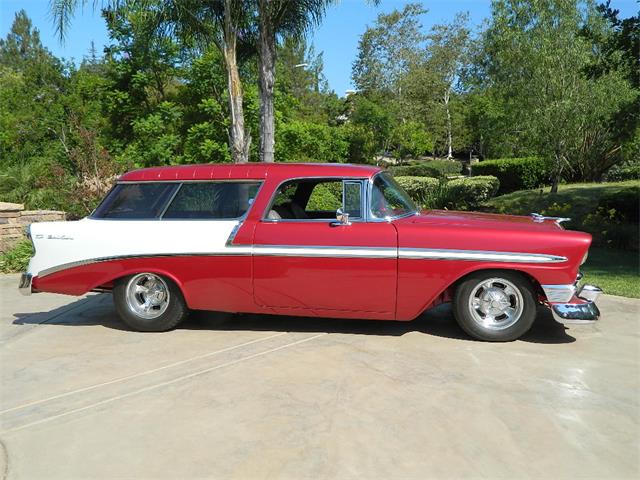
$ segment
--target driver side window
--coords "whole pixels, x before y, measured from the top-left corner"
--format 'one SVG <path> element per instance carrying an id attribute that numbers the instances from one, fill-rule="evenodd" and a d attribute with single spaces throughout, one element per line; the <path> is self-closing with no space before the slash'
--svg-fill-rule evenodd
<path id="1" fill-rule="evenodd" d="M 335 220 L 337 210 L 342 209 L 350 214 L 350 218 L 355 219 L 361 218 L 362 184 L 361 180 L 324 179 L 300 179 L 287 182 L 279 187 L 266 218 L 270 220 Z"/>

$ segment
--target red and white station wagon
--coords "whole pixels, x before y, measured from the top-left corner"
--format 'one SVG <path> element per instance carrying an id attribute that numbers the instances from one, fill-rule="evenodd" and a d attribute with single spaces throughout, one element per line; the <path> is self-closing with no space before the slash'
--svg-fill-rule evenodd
<path id="1" fill-rule="evenodd" d="M 579 286 L 579 266 L 585 261 L 592 236 L 562 229 L 560 219 L 427 210 L 421 212 L 391 176 L 376 167 L 334 164 L 253 164 L 237 165 L 204 165 L 150 168 L 126 173 L 90 217 L 75 222 L 33 223 L 29 232 L 36 251 L 19 286 L 24 293 L 45 292 L 81 295 L 91 291 L 112 291 L 118 315 L 132 328 L 145 331 L 163 331 L 175 327 L 192 310 L 199 310 L 408 321 L 442 302 L 452 302 L 455 319 L 468 334 L 482 340 L 503 341 L 517 339 L 533 325 L 539 303 L 549 306 L 557 322 L 594 322 L 600 315 L 594 302 L 601 290 L 591 285 Z"/>

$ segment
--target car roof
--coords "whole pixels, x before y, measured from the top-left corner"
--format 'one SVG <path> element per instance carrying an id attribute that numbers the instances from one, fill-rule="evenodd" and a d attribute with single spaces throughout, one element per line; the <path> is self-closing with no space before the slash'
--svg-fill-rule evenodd
<path id="1" fill-rule="evenodd" d="M 210 164 L 188 165 L 155 167 L 136 170 L 124 174 L 119 178 L 119 182 L 160 181 L 218 180 L 264 179 L 274 177 L 281 179 L 303 177 L 340 177 L 369 178 L 381 170 L 378 166 L 328 163 L 245 163 L 243 164 Z"/>

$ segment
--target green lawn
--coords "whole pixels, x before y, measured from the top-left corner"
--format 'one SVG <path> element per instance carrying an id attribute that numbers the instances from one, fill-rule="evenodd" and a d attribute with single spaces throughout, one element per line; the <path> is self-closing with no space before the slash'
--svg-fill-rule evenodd
<path id="1" fill-rule="evenodd" d="M 636 252 L 612 249 L 591 247 L 587 262 L 581 266 L 581 270 L 584 275 L 584 282 L 599 286 L 607 294 L 636 298 L 640 298 L 640 254 Z"/>
<path id="2" fill-rule="evenodd" d="M 549 188 L 533 190 L 519 191 L 493 198 L 484 204 L 483 210 L 500 213 L 526 215 L 533 212 L 549 215 L 571 217 L 572 221 L 563 225 L 570 229 L 589 231 L 594 235 L 594 240 L 604 244 L 600 235 L 598 225 L 583 223 L 584 219 L 597 208 L 598 203 L 604 195 L 615 194 L 626 188 L 640 186 L 639 180 L 621 182 L 561 185 L 557 194 L 549 194 Z M 586 282 L 600 286 L 606 293 L 640 299 L 640 252 L 595 246 L 590 249 L 589 260 L 581 268 Z M 624 232 L 624 229 L 638 232 L 638 224 L 625 224 L 615 232 Z"/>
<path id="3" fill-rule="evenodd" d="M 576 222 L 581 223 L 583 218 L 592 211 L 602 197 L 607 194 L 614 194 L 627 187 L 640 186 L 640 179 L 621 182 L 572 184 L 560 185 L 557 193 L 551 195 L 549 186 L 543 189 L 527 190 L 518 191 L 496 197 L 486 202 L 483 208 L 496 212 L 523 215 L 527 215 L 533 212 L 547 214 L 565 214 L 570 217 Z M 572 228 L 570 223 L 567 228 Z"/>

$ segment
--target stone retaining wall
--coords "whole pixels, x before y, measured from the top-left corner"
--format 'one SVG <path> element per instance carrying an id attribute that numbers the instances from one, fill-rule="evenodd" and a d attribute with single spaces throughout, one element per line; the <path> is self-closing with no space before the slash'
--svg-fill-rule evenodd
<path id="1" fill-rule="evenodd" d="M 66 220 L 66 213 L 61 211 L 41 210 L 24 210 L 24 205 L 12 203 L 0 202 L 0 252 L 4 252 L 9 249 L 25 237 L 25 227 L 32 223 L 48 221 L 62 221 Z"/>

